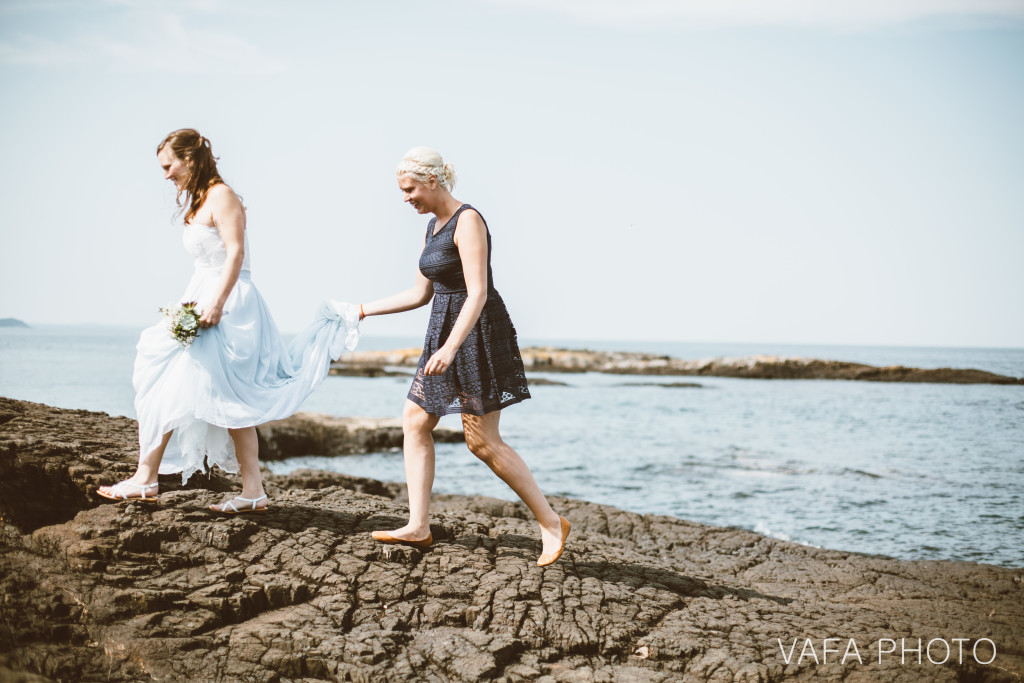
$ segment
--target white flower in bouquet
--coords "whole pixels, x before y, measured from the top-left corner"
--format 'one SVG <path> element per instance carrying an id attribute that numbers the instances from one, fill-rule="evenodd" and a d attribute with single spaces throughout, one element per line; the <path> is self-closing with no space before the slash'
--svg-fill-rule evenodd
<path id="1" fill-rule="evenodd" d="M 158 309 L 168 318 L 167 325 L 172 337 L 184 347 L 190 346 L 198 334 L 200 313 L 196 310 L 197 302 L 193 301 Z"/>

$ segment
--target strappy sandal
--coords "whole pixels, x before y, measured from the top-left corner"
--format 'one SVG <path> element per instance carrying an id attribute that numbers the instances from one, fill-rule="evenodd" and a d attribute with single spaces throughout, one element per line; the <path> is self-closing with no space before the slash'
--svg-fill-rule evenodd
<path id="1" fill-rule="evenodd" d="M 109 500 L 122 501 L 136 501 L 150 503 L 157 503 L 158 499 L 154 496 L 146 496 L 147 490 L 158 486 L 158 481 L 150 484 L 141 485 L 125 480 L 108 487 L 109 493 L 97 489 L 96 494 Z M 126 486 L 133 487 L 139 491 L 139 496 L 128 497 L 122 487 Z"/>
<path id="2" fill-rule="evenodd" d="M 266 513 L 269 505 L 257 509 L 256 504 L 263 500 L 268 499 L 268 495 L 264 494 L 258 498 L 252 499 L 237 496 L 224 503 L 215 505 L 208 508 L 212 511 L 230 515 L 239 514 L 249 514 Z M 243 501 L 251 504 L 251 507 L 243 507 L 241 510 L 232 503 L 236 500 Z M 229 511 L 228 507 L 232 508 Z"/>

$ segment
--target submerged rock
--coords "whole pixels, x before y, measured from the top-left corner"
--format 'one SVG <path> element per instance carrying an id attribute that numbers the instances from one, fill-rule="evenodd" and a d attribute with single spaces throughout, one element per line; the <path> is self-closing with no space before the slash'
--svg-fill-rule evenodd
<path id="1" fill-rule="evenodd" d="M 540 546 L 536 523 L 523 505 L 489 498 L 435 495 L 431 530 L 437 542 L 428 550 L 375 543 L 368 532 L 403 525 L 407 514 L 402 486 L 312 471 L 266 477 L 273 504 L 267 514 L 223 517 L 205 511 L 223 495 L 200 488 L 163 488 L 159 505 L 101 503 L 91 492 L 135 465 L 135 437 L 130 420 L 0 399 L 0 487 L 4 532 L 0 537 L 0 595 L 5 637 L 0 640 L 0 680 L 49 680 L 466 681 L 776 681 L 780 680 L 951 681 L 1019 680 L 1024 671 L 1024 571 L 960 562 L 911 562 L 803 546 L 732 528 L 711 527 L 663 516 L 640 515 L 581 501 L 552 498 L 555 508 L 574 523 L 566 553 L 555 566 L 536 567 Z M 899 651 L 918 648 L 918 639 L 951 643 L 953 653 L 943 665 Z M 32 500 L 61 506 L 61 516 L 12 515 L 14 504 Z M 984 638 L 996 645 L 996 659 L 986 665 L 990 652 Z M 941 660 L 944 650 L 933 644 L 932 659 Z M 958 658 L 956 638 L 968 638 Z"/>

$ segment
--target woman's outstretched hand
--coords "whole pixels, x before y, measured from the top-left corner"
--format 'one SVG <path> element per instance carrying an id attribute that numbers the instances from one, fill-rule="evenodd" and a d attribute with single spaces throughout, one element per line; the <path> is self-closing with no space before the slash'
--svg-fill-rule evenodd
<path id="1" fill-rule="evenodd" d="M 454 359 L 455 351 L 450 351 L 443 346 L 430 357 L 424 368 L 424 374 L 429 375 L 442 375 L 449 369 Z"/>

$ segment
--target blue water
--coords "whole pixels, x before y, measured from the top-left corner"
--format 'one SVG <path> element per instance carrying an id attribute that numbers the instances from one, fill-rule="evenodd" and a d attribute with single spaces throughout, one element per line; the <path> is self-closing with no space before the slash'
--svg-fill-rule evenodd
<path id="1" fill-rule="evenodd" d="M 538 373 L 571 386 L 532 387 L 534 399 L 508 409 L 502 415 L 502 434 L 524 456 L 545 492 L 580 498 L 639 512 L 672 515 L 708 524 L 740 527 L 805 544 L 914 559 L 958 559 L 1017 567 L 1024 565 L 1024 387 L 655 377 Z M 51 328 L 0 331 L 0 395 L 63 406 L 132 416 L 131 369 L 138 330 Z M 969 349 L 710 344 L 527 340 L 523 344 L 546 343 L 573 348 L 640 350 L 691 358 L 772 354 L 921 367 L 968 367 L 1024 377 L 1024 349 Z M 339 415 L 398 416 L 409 384 L 407 378 L 328 378 L 302 409 Z M 514 494 L 461 445 L 439 445 L 435 491 L 514 498 Z M 329 458 L 298 458 L 268 464 L 275 473 L 308 466 L 398 482 L 405 478 L 400 452 Z M 364 338 L 361 349 L 417 346 L 417 339 Z M 624 382 L 670 382 L 683 380 L 700 382 L 701 388 L 627 387 Z M 458 426 L 458 416 L 449 416 L 441 423 Z"/>

